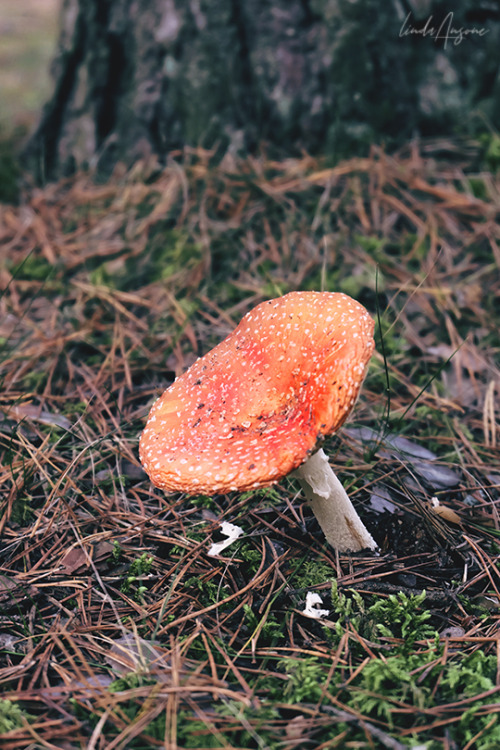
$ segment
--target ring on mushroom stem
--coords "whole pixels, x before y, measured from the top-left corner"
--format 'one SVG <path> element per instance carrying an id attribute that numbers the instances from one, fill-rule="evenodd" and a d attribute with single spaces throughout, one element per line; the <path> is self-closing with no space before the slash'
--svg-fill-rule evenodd
<path id="1" fill-rule="evenodd" d="M 263 302 L 246 314 L 231 334 L 217 346 L 198 360 L 165 391 L 152 407 L 140 441 L 140 459 L 153 484 L 166 491 L 178 491 L 193 495 L 247 490 L 272 485 L 293 470 L 329 543 L 341 552 L 377 548 L 318 445 L 326 435 L 336 432 L 346 419 L 355 402 L 374 348 L 372 319 L 360 303 L 341 293 L 319 292 L 292 292 L 279 298 Z"/>

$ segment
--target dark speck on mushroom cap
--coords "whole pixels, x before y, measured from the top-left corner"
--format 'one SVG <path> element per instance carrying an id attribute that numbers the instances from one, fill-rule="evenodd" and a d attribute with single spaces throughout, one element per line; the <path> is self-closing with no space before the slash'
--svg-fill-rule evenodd
<path id="1" fill-rule="evenodd" d="M 140 459 L 153 484 L 167 491 L 182 491 L 189 494 L 214 493 L 255 488 L 272 484 L 304 462 L 324 436 L 337 430 L 346 419 L 357 397 L 373 347 L 373 321 L 362 305 L 344 294 L 324 292 L 292 292 L 282 297 L 261 303 L 246 315 L 232 333 L 216 347 L 198 360 L 163 393 L 153 406 L 140 440 Z"/>

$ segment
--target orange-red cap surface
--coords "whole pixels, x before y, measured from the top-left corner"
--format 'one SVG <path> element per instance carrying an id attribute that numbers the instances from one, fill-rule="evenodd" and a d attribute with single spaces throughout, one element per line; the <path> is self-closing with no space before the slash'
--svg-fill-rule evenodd
<path id="1" fill-rule="evenodd" d="M 261 487 L 274 483 L 304 462 L 324 436 L 337 430 L 345 420 L 355 401 L 374 347 L 372 319 L 362 305 L 344 294 L 324 292 L 294 292 L 262 303 L 246 315 L 232 333 L 216 347 L 198 360 L 163 393 L 153 406 L 140 440 L 140 459 L 152 482 L 162 490 L 210 494 Z"/>

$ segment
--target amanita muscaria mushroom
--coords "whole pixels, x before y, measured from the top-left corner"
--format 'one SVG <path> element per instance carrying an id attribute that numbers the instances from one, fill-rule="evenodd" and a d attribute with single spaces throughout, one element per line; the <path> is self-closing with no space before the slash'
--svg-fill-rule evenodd
<path id="1" fill-rule="evenodd" d="M 362 305 L 344 294 L 324 292 L 293 292 L 260 304 L 247 314 L 228 337 L 197 361 L 168 388 L 152 407 L 140 441 L 140 459 L 153 484 L 167 492 L 178 491 L 191 495 L 243 491 L 271 485 L 294 470 L 330 545 L 341 551 L 355 551 L 376 546 L 319 446 L 325 436 L 338 431 L 353 407 L 374 347 L 372 319 Z"/>

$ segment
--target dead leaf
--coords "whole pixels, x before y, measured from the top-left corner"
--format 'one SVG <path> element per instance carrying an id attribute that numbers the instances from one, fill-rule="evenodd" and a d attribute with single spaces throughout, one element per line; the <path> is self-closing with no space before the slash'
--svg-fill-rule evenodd
<path id="1" fill-rule="evenodd" d="M 87 569 L 90 565 L 90 561 L 96 563 L 109 557 L 113 550 L 113 544 L 105 540 L 102 540 L 95 543 L 90 543 L 88 550 L 81 546 L 80 544 L 69 549 L 61 561 L 61 572 L 68 574 L 73 574 L 79 571 Z"/>
<path id="2" fill-rule="evenodd" d="M 170 672 L 172 668 L 167 650 L 155 645 L 152 641 L 144 639 L 134 633 L 130 632 L 111 642 L 111 646 L 108 654 L 105 658 L 107 663 L 111 666 L 114 671 L 119 674 L 126 674 L 131 672 L 143 670 L 153 663 L 164 670 Z"/>
<path id="3" fill-rule="evenodd" d="M 446 505 L 442 505 L 436 497 L 432 497 L 430 502 L 431 508 L 434 513 L 449 522 L 457 524 L 461 524 L 461 519 L 459 515 L 454 511 Z"/>
<path id="4" fill-rule="evenodd" d="M 73 424 L 64 416 L 60 414 L 56 414 L 43 410 L 39 407 L 29 403 L 23 404 L 15 404 L 10 406 L 6 413 L 11 418 L 13 417 L 19 421 L 27 419 L 49 426 L 56 426 L 66 430 L 70 430 Z"/>
<path id="5" fill-rule="evenodd" d="M 383 487 L 375 486 L 369 500 L 371 508 L 377 512 L 380 513 L 386 512 L 393 513 L 397 510 L 397 506 L 392 502 L 392 498 L 388 490 Z"/>

